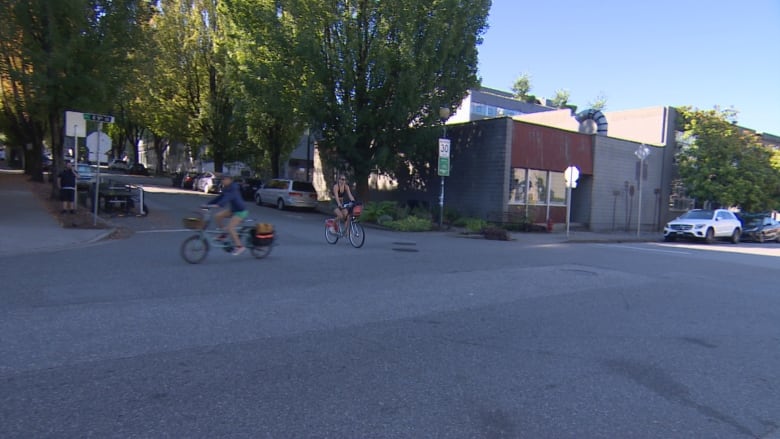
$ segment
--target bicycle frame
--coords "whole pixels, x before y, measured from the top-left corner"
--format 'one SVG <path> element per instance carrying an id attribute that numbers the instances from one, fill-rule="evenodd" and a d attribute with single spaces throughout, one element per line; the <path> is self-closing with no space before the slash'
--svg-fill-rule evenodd
<path id="1" fill-rule="evenodd" d="M 359 222 L 360 217 L 350 213 L 349 216 L 349 228 L 346 227 L 346 221 L 342 221 L 330 219 L 326 221 L 325 234 L 326 243 L 335 244 L 340 238 L 348 238 L 353 247 L 358 248 L 362 247 L 365 241 L 365 230 Z"/>
<path id="2" fill-rule="evenodd" d="M 196 232 L 182 243 L 180 250 L 181 256 L 189 263 L 196 264 L 204 260 L 211 247 L 220 248 L 228 252 L 234 248 L 235 244 L 230 236 L 226 236 L 223 240 L 217 237 L 222 234 L 228 234 L 224 231 L 209 230 L 212 220 L 212 216 L 208 209 L 202 209 L 200 219 L 185 218 L 185 226 Z M 263 244 L 255 244 L 255 228 L 249 225 L 255 219 L 246 219 L 238 226 L 237 233 L 240 241 L 256 259 L 262 259 L 270 253 L 273 241 L 273 233 L 270 234 L 270 239 L 265 239 Z"/>
<path id="3" fill-rule="evenodd" d="M 200 238 L 208 242 L 212 247 L 225 249 L 230 248 L 232 249 L 235 245 L 230 234 L 226 231 L 220 231 L 213 229 L 208 229 L 211 225 L 213 216 L 209 210 L 204 209 L 203 213 L 205 225 L 203 229 L 197 231 Z M 239 241 L 243 242 L 242 238 L 245 238 L 245 227 L 240 227 L 242 228 L 235 230 L 239 238 Z M 226 239 L 218 239 L 218 235 L 226 235 Z M 244 220 L 239 226 L 240 226 L 245 222 L 249 222 L 248 220 Z"/>

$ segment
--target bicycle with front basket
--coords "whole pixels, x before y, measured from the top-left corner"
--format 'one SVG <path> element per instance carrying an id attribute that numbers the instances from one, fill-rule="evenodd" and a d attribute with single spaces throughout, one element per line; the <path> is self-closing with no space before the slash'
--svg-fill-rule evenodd
<path id="1" fill-rule="evenodd" d="M 234 242 L 226 232 L 213 229 L 209 230 L 212 216 L 209 208 L 202 208 L 197 217 L 189 217 L 183 219 L 184 226 L 197 232 L 189 237 L 181 244 L 180 253 L 184 260 L 192 264 L 196 264 L 202 262 L 208 254 L 211 247 L 220 248 L 227 252 L 232 252 L 234 248 Z M 264 223 L 255 223 L 253 219 L 246 219 L 236 228 L 240 240 L 255 258 L 261 259 L 270 254 L 274 240 L 273 225 Z"/>
<path id="2" fill-rule="evenodd" d="M 338 221 L 334 218 L 330 218 L 325 221 L 325 239 L 330 244 L 336 244 L 340 238 L 347 236 L 353 247 L 358 248 L 362 247 L 365 241 L 365 232 L 363 226 L 359 222 L 360 216 L 362 212 L 362 204 L 357 202 L 348 202 L 343 205 L 349 211 L 350 224 L 347 230 L 344 221 Z"/>

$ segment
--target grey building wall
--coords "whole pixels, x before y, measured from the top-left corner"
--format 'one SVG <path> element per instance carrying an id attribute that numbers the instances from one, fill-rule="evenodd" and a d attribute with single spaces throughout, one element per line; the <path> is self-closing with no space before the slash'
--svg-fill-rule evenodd
<path id="1" fill-rule="evenodd" d="M 594 167 L 592 183 L 590 218 L 590 231 L 608 231 L 617 230 L 636 231 L 639 202 L 639 161 L 635 154 L 640 143 L 596 135 L 594 149 Z M 645 170 L 642 174 L 642 209 L 641 216 L 642 231 L 647 232 L 656 229 L 660 206 L 663 180 L 662 173 L 665 157 L 665 148 L 649 147 L 651 151 L 645 162 Z"/>
<path id="2" fill-rule="evenodd" d="M 509 118 L 498 118 L 448 126 L 447 134 L 451 141 L 451 165 L 450 176 L 445 178 L 445 209 L 454 209 L 462 215 L 487 218 L 493 215 L 499 215 L 504 211 L 509 196 L 508 192 L 510 173 L 510 150 L 513 121 Z M 438 177 L 428 183 L 429 192 L 437 205 L 440 185 Z"/>
<path id="3" fill-rule="evenodd" d="M 675 109 L 671 107 L 667 107 L 667 121 L 666 125 L 667 129 L 666 137 L 667 141 L 662 153 L 661 184 L 659 197 L 661 198 L 660 205 L 660 210 L 656 219 L 656 230 L 661 231 L 664 224 L 678 216 L 680 212 L 675 212 L 671 211 L 668 200 L 670 199 L 673 180 L 679 177 L 675 159 L 675 155 L 677 151 L 676 134 L 678 129 L 677 124 L 677 113 Z"/>

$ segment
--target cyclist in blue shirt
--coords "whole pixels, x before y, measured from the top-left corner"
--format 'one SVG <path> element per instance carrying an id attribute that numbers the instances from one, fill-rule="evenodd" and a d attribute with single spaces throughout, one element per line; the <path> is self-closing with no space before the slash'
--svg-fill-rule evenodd
<path id="1" fill-rule="evenodd" d="M 230 217 L 230 219 L 225 229 L 228 232 L 234 243 L 233 255 L 239 255 L 245 251 L 245 247 L 242 244 L 236 231 L 236 227 L 249 215 L 240 192 L 239 185 L 234 183 L 233 177 L 225 175 L 222 180 L 223 185 L 221 194 L 209 203 L 208 206 L 217 206 L 226 208 L 214 216 L 217 226 L 221 230 L 224 219 Z M 229 205 L 229 209 L 224 207 Z"/>

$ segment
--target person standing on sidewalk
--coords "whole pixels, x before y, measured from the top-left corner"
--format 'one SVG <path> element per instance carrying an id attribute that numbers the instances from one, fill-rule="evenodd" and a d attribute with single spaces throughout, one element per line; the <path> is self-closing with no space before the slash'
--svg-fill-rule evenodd
<path id="1" fill-rule="evenodd" d="M 62 202 L 62 209 L 60 213 L 64 214 L 67 211 L 73 215 L 75 212 L 75 204 L 76 180 L 78 176 L 78 172 L 73 169 L 70 161 L 66 161 L 64 170 L 58 176 L 60 191 L 60 198 Z"/>

